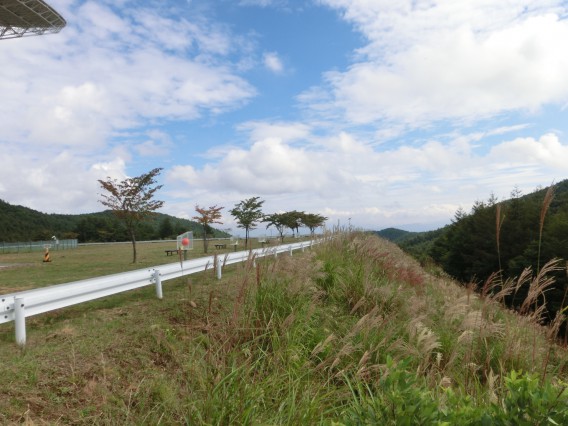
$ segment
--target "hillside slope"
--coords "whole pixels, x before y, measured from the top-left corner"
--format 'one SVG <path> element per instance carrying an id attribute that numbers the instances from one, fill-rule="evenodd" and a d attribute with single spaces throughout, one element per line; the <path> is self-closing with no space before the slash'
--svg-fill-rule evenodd
<path id="1" fill-rule="evenodd" d="M 128 241 L 129 238 L 121 223 L 117 221 L 111 211 L 75 215 L 47 214 L 26 207 L 12 205 L 0 199 L 0 242 L 48 240 L 54 235 L 61 239 L 71 239 L 78 238 L 80 242 Z M 193 231 L 196 237 L 202 235 L 202 226 L 196 222 L 156 212 L 147 222 L 142 223 L 137 232 L 138 240 L 172 238 L 186 231 Z M 227 233 L 217 229 L 213 229 L 214 237 L 229 237 Z"/>
<path id="2" fill-rule="evenodd" d="M 377 235 L 399 245 L 405 252 L 413 256 L 424 263 L 426 263 L 430 255 L 430 252 L 436 241 L 448 231 L 448 226 L 436 230 L 420 232 L 411 232 L 402 230 L 395 228 L 388 228 L 374 232 Z"/>
<path id="3" fill-rule="evenodd" d="M 568 424 L 567 352 L 547 338 L 548 330 L 499 307 L 499 297 L 477 296 L 443 275 L 430 275 L 394 244 L 373 236 L 351 233 L 302 254 L 265 258 L 226 270 L 220 283 L 209 273 L 168 283 L 163 301 L 155 300 L 152 287 L 30 320 L 29 345 L 24 353 L 14 346 L 12 331 L 0 327 L 0 362 L 8 382 L 0 396 L 0 423 L 14 422 L 80 424 L 346 424 L 511 424 L 511 419 L 521 419 L 528 424 Z"/>
<path id="4" fill-rule="evenodd" d="M 415 236 L 416 236 L 417 232 L 412 232 L 399 229 L 395 228 L 386 228 L 379 231 L 374 232 L 382 238 L 383 238 L 398 244 L 399 243 Z"/>

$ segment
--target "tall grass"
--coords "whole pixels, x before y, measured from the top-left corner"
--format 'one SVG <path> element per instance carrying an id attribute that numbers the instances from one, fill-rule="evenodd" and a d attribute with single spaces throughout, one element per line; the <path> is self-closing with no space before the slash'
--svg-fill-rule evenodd
<path id="1" fill-rule="evenodd" d="M 500 238 L 501 230 L 505 217 L 505 216 L 501 214 L 501 203 L 496 204 L 496 242 L 498 259 L 499 269 L 499 273 L 501 276 L 502 272 L 501 254 L 500 245 Z"/>
<path id="2" fill-rule="evenodd" d="M 336 236 L 332 241 L 302 255 L 249 260 L 248 264 L 230 267 L 220 283 L 209 273 L 174 282 L 163 301 L 154 300 L 151 289 L 136 292 L 119 306 L 76 309 L 61 320 L 56 312 L 48 318 L 38 317 L 28 332 L 29 344 L 25 352 L 5 343 L 0 357 L 8 382 L 0 396 L 0 423 L 20 422 L 90 424 L 433 424 L 506 424 L 511 415 L 533 423 L 550 419 L 560 424 L 566 420 L 566 352 L 548 340 L 543 327 L 501 307 L 499 301 L 520 283 L 512 282 L 485 296 L 468 292 L 447 278 L 430 276 L 393 244 L 372 236 L 354 232 Z M 538 279 L 527 273 L 522 282 Z M 534 336 L 523 329 L 537 330 Z"/>
<path id="3" fill-rule="evenodd" d="M 548 189 L 543 200 L 543 202 L 540 213 L 539 222 L 539 237 L 538 244 L 537 267 L 537 273 L 539 272 L 540 268 L 541 255 L 542 237 L 544 225 L 545 218 L 551 203 L 554 197 L 554 185 L 550 185 Z"/>

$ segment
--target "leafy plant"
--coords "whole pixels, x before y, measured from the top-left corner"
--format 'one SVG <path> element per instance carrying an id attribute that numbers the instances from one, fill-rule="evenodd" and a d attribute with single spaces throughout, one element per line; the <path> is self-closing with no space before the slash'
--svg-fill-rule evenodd
<path id="1" fill-rule="evenodd" d="M 137 177 L 127 178 L 121 181 L 108 177 L 107 180 L 98 180 L 101 187 L 106 193 L 101 194 L 102 199 L 100 201 L 104 206 L 109 207 L 120 221 L 125 225 L 131 240 L 133 253 L 133 263 L 137 262 L 136 241 L 136 227 L 142 221 L 146 219 L 155 211 L 162 207 L 165 202 L 154 199 L 155 194 L 163 185 L 156 185 L 156 178 L 162 170 L 162 168 L 156 168 Z"/>
<path id="2" fill-rule="evenodd" d="M 196 205 L 195 209 L 199 215 L 192 218 L 203 226 L 203 232 L 204 252 L 207 253 L 208 251 L 208 242 L 207 235 L 210 229 L 210 224 L 222 224 L 221 220 L 221 210 L 225 207 L 219 207 L 216 205 L 212 206 L 207 209 Z"/>
<path id="3" fill-rule="evenodd" d="M 231 215 L 235 217 L 239 227 L 245 229 L 245 247 L 248 247 L 249 231 L 255 229 L 257 224 L 263 218 L 262 207 L 264 200 L 260 200 L 260 197 L 251 197 L 251 198 L 243 200 L 236 204 L 234 208 L 230 211 Z"/>

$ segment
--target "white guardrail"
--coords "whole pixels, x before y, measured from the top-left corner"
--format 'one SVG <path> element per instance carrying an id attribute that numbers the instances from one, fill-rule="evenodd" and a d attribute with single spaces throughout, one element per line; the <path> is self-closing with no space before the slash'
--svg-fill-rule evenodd
<path id="1" fill-rule="evenodd" d="M 25 318 L 69 306 L 150 285 L 154 285 L 156 289 L 156 295 L 161 300 L 163 296 L 161 282 L 167 280 L 207 270 L 216 267 L 217 279 L 221 278 L 222 266 L 246 261 L 250 258 L 258 258 L 285 252 L 292 254 L 292 250 L 304 249 L 320 242 L 320 239 L 266 248 L 243 251 L 182 261 L 134 271 L 83 280 L 4 295 L 0 295 L 0 324 L 15 321 L 15 331 L 16 343 L 22 347 L 26 342 L 26 331 Z M 214 264 L 216 257 L 218 265 Z"/>

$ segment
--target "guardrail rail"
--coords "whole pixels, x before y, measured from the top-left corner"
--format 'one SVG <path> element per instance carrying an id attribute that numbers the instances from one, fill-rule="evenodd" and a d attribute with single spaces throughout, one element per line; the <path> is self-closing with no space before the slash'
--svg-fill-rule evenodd
<path id="1" fill-rule="evenodd" d="M 25 346 L 26 340 L 26 317 L 32 316 L 127 291 L 154 284 L 156 288 L 156 295 L 159 299 L 163 299 L 162 281 L 168 280 L 195 273 L 201 272 L 215 267 L 217 279 L 221 279 L 223 265 L 228 265 L 266 256 L 276 256 L 280 253 L 289 252 L 291 255 L 294 250 L 303 250 L 321 242 L 324 239 L 320 239 L 266 248 L 229 253 L 222 256 L 216 255 L 156 266 L 148 268 L 56 285 L 4 295 L 0 295 L 0 324 L 15 321 L 15 333 L 16 343 L 21 346 Z"/>

